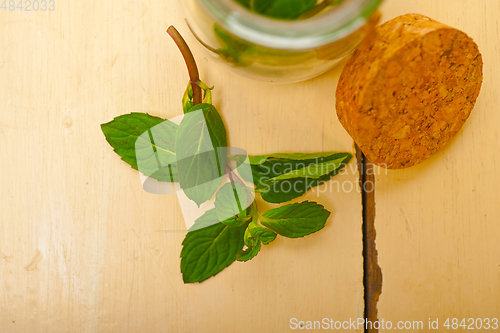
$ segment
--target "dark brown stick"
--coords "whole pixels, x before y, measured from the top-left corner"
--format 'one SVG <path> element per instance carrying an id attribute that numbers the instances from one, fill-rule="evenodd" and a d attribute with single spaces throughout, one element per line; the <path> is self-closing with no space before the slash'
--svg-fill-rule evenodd
<path id="1" fill-rule="evenodd" d="M 362 195 L 363 213 L 363 248 L 364 266 L 365 308 L 365 319 L 373 323 L 378 320 L 378 312 L 377 305 L 382 289 L 382 274 L 380 266 L 378 264 L 378 258 L 375 241 L 376 237 L 375 222 L 375 200 L 374 185 L 375 179 L 373 169 L 373 164 L 368 161 L 359 148 L 356 145 L 356 155 L 358 162 L 358 167 L 360 174 L 360 183 Z M 368 328 L 365 327 L 364 333 L 375 333 L 379 330 L 368 326 Z"/>
<path id="2" fill-rule="evenodd" d="M 198 85 L 199 79 L 199 73 L 197 65 L 193 55 L 189 47 L 183 38 L 180 34 L 175 27 L 171 26 L 167 30 L 167 32 L 171 37 L 174 41 L 178 47 L 184 59 L 189 73 L 190 81 L 193 91 L 193 105 L 200 104 L 202 101 L 202 93 L 201 89 Z"/>

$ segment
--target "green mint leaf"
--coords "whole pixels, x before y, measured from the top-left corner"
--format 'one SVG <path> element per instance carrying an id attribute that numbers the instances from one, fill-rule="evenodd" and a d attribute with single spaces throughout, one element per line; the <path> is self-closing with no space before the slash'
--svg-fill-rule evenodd
<path id="1" fill-rule="evenodd" d="M 246 250 L 239 251 L 236 256 L 236 260 L 245 262 L 248 261 L 257 255 L 261 248 L 261 243 L 258 239 L 252 247 L 249 246 Z"/>
<path id="2" fill-rule="evenodd" d="M 276 0 L 254 0 L 250 1 L 250 10 L 260 14 L 264 14 L 268 9 L 272 7 Z"/>
<path id="3" fill-rule="evenodd" d="M 234 0 L 238 3 L 248 9 L 250 9 L 250 2 L 252 1 L 248 0 Z"/>
<path id="4" fill-rule="evenodd" d="M 317 179 L 297 178 L 277 181 L 263 182 L 263 187 L 259 191 L 262 197 L 262 199 L 270 203 L 283 203 L 292 200 L 301 196 L 312 188 L 321 185 L 332 177 L 332 175 L 326 175 Z"/>
<path id="5" fill-rule="evenodd" d="M 204 103 L 194 106 L 187 112 L 190 113 L 198 111 L 202 111 L 205 118 L 206 124 L 214 147 L 227 147 L 227 141 L 226 130 L 224 124 L 220 115 L 217 110 L 213 105 Z"/>
<path id="6" fill-rule="evenodd" d="M 240 4 L 246 8 L 256 13 L 273 18 L 282 19 L 296 19 L 303 14 L 309 11 L 316 6 L 316 0 L 235 0 Z"/>
<path id="7" fill-rule="evenodd" d="M 310 154 L 310 158 L 297 159 L 278 157 L 273 156 L 259 160 L 263 163 L 258 164 L 252 163 L 251 165 L 254 181 L 258 188 L 262 187 L 262 182 L 270 180 L 286 174 L 293 174 L 294 171 L 301 169 L 306 169 L 315 165 L 340 159 L 344 159 L 344 162 L 353 156 L 348 153 L 337 153 L 331 152 L 324 156 L 317 154 Z M 253 156 L 250 160 L 255 160 Z M 343 164 L 341 162 L 340 168 Z M 322 169 L 326 171 L 326 168 Z M 320 178 L 316 176 L 315 178 Z"/>
<path id="8" fill-rule="evenodd" d="M 188 84 L 183 96 L 182 100 L 183 110 L 184 113 L 188 113 L 191 109 L 193 106 L 194 93 L 192 87 L 191 82 L 188 82 Z M 213 88 L 215 87 L 209 87 L 201 81 L 200 81 L 196 84 L 204 91 L 203 100 L 204 98 L 204 103 L 208 104 L 212 104 L 212 95 L 211 90 L 215 89 Z"/>
<path id="9" fill-rule="evenodd" d="M 251 166 L 249 162 L 247 154 L 229 154 L 228 159 L 229 165 L 233 165 L 233 172 L 237 172 L 238 176 L 243 180 L 253 183 L 253 178 Z"/>
<path id="10" fill-rule="evenodd" d="M 314 164 L 309 165 L 306 167 L 290 171 L 290 172 L 282 174 L 276 177 L 272 178 L 272 180 L 277 180 L 306 177 L 309 178 L 317 179 L 326 174 L 328 174 L 340 167 L 341 163 L 348 157 L 346 156 L 330 161 Z"/>
<path id="11" fill-rule="evenodd" d="M 186 113 L 179 126 L 176 139 L 177 164 L 179 176 L 179 183 L 185 194 L 199 206 L 204 202 L 212 198 L 221 183 L 225 168 L 226 160 L 226 154 L 219 154 L 218 148 L 227 146 L 226 130 L 221 118 L 214 106 L 209 104 L 198 104 L 193 107 Z"/>
<path id="12" fill-rule="evenodd" d="M 249 206 L 249 197 L 245 188 L 238 183 L 230 182 L 221 187 L 217 193 L 215 203 L 216 214 L 221 222 L 229 226 L 240 226 L 247 222 L 252 218 L 248 216 Z"/>
<path id="13" fill-rule="evenodd" d="M 301 15 L 307 12 L 313 8 L 316 4 L 316 0 L 277 0 L 273 1 L 263 0 L 259 1 L 266 1 L 271 2 L 271 5 L 266 8 L 263 12 L 259 12 L 265 15 L 274 18 L 291 20 L 296 19 Z"/>
<path id="14" fill-rule="evenodd" d="M 316 153 L 278 153 L 262 155 L 249 155 L 248 157 L 251 164 L 254 165 L 262 164 L 268 160 L 269 161 L 282 159 L 303 161 L 301 160 L 309 160 L 320 159 L 324 157 L 328 157 L 337 154 L 349 154 L 346 153 L 322 152 Z"/>
<path id="15" fill-rule="evenodd" d="M 203 103 L 212 104 L 212 94 L 211 92 L 214 88 L 214 86 L 210 87 L 209 88 L 206 84 L 201 81 L 200 80 L 197 84 L 203 91 L 204 92 L 203 99 L 206 101 Z"/>
<path id="16" fill-rule="evenodd" d="M 336 6 L 345 0 L 325 0 L 321 2 L 317 2 L 316 0 L 234 0 L 238 3 L 250 11 L 273 18 L 290 20 L 308 18 L 320 13 L 321 11 L 329 6 Z"/>
<path id="17" fill-rule="evenodd" d="M 173 182 L 177 181 L 177 173 L 175 147 L 175 143 L 178 126 L 170 121 L 143 113 L 131 113 L 116 117 L 111 121 L 100 126 L 108 142 L 114 149 L 117 154 L 134 169 L 138 170 L 147 176 L 163 181 Z"/>
<path id="18" fill-rule="evenodd" d="M 186 89 L 182 99 L 183 111 L 185 113 L 187 113 L 193 106 L 193 101 L 194 95 L 191 83 L 189 82 Z"/>
<path id="19" fill-rule="evenodd" d="M 216 213 L 216 212 L 215 208 L 214 208 L 207 211 L 201 216 L 195 220 L 194 224 L 190 227 L 189 232 L 197 230 L 211 226 L 216 224 L 220 222 L 220 221 Z"/>
<path id="20" fill-rule="evenodd" d="M 247 247 L 246 249 L 239 252 L 237 254 L 236 260 L 241 261 L 247 261 L 251 259 L 257 255 L 260 250 L 261 246 L 261 242 L 259 238 L 254 236 L 251 231 L 255 229 L 259 228 L 255 222 L 251 222 L 248 226 L 245 231 L 244 236 L 244 243 Z"/>
<path id="21" fill-rule="evenodd" d="M 302 237 L 315 232 L 323 228 L 330 214 L 323 206 L 313 202 L 306 201 L 304 202 L 291 204 L 267 211 L 261 217 L 261 224 L 281 235 L 286 237 L 293 238 Z"/>
<path id="22" fill-rule="evenodd" d="M 254 156 L 250 156 L 250 159 L 254 181 L 257 191 L 261 193 L 263 199 L 268 202 L 275 203 L 280 203 L 288 201 L 301 196 L 313 187 L 318 186 L 329 180 L 335 175 L 339 173 L 351 159 L 352 155 L 348 153 L 338 153 L 326 152 L 328 153 L 304 154 L 277 154 Z M 342 160 L 338 165 L 338 160 Z M 324 171 L 329 173 L 322 174 Z"/>
<path id="23" fill-rule="evenodd" d="M 250 247 L 254 246 L 256 242 L 256 238 L 251 234 L 251 229 L 259 227 L 256 221 L 252 221 L 248 226 L 245 231 L 244 236 L 244 244 L 249 247 Z"/>
<path id="24" fill-rule="evenodd" d="M 255 60 L 254 55 L 253 57 L 255 51 L 253 45 L 242 39 L 228 32 L 224 29 L 217 25 L 215 25 L 214 30 L 216 36 L 222 47 L 214 51 L 223 59 L 228 62 L 236 64 L 243 67 L 251 65 Z"/>
<path id="25" fill-rule="evenodd" d="M 188 283 L 201 282 L 217 274 L 236 260 L 236 254 L 243 248 L 244 244 L 243 240 L 246 224 L 239 227 L 230 227 L 220 223 L 208 227 L 190 232 L 186 236 L 182 244 L 183 248 L 181 252 L 181 271 L 183 275 L 183 282 Z"/>
<path id="26" fill-rule="evenodd" d="M 241 215 L 241 217 L 246 217 L 246 210 L 249 205 L 247 193 L 245 189 L 242 185 L 238 183 L 231 182 L 222 186 L 217 193 L 215 203 L 215 207 L 217 215 L 221 221 Z"/>
<path id="27" fill-rule="evenodd" d="M 243 225 L 248 222 L 251 218 L 240 218 L 236 216 L 234 216 L 220 222 L 231 227 L 237 227 Z"/>
<path id="28" fill-rule="evenodd" d="M 251 259 L 257 255 L 261 248 L 261 244 L 267 245 L 271 242 L 276 238 L 277 234 L 270 230 L 259 226 L 253 222 L 250 223 L 245 231 L 244 238 L 244 242 L 247 247 L 248 248 L 237 253 L 236 260 L 241 261 L 247 261 Z"/>
<path id="29" fill-rule="evenodd" d="M 256 238 L 260 240 L 265 246 L 273 241 L 274 241 L 277 235 L 276 233 L 268 229 L 260 227 L 256 227 L 251 229 L 250 230 L 251 235 Z"/>

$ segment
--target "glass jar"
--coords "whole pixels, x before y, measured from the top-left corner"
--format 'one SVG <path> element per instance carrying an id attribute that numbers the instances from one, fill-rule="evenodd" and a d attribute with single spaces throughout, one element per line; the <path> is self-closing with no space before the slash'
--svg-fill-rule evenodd
<path id="1" fill-rule="evenodd" d="M 326 72 L 346 56 L 377 24 L 380 18 L 377 8 L 382 0 L 336 0 L 338 5 L 328 6 L 310 17 L 293 20 L 283 20 L 267 17 L 250 11 L 234 0 L 184 0 L 188 24 L 193 34 L 207 52 L 237 74 L 256 80 L 273 83 L 290 83 L 306 80 Z M 327 2 L 332 0 L 322 0 Z"/>

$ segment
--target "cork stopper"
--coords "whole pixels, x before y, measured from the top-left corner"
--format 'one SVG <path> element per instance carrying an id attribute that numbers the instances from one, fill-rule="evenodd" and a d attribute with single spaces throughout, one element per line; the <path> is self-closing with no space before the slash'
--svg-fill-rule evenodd
<path id="1" fill-rule="evenodd" d="M 391 169 L 399 169 L 413 166 L 425 160 L 440 150 L 455 136 L 471 113 L 480 90 L 483 77 L 482 72 L 482 57 L 475 42 L 464 33 L 419 14 L 407 14 L 389 21 L 376 28 L 373 34 L 366 37 L 351 55 L 340 77 L 336 93 L 336 110 L 340 122 L 370 161 L 379 166 Z"/>

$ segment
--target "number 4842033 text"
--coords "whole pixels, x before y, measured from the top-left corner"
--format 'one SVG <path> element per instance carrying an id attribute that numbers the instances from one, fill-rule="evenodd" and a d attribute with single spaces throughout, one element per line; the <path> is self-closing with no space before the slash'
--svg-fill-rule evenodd
<path id="1" fill-rule="evenodd" d="M 0 9 L 3 9 L 5 11 L 36 11 L 55 11 L 55 0 L 21 0 L 17 1 L 11 0 L 5 0 L 0 4 Z"/>

